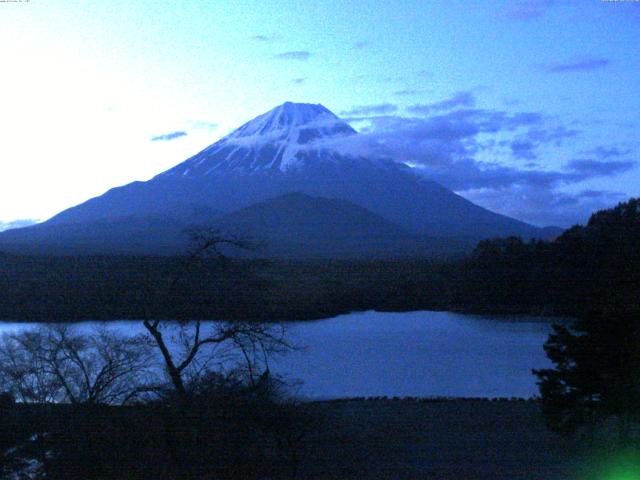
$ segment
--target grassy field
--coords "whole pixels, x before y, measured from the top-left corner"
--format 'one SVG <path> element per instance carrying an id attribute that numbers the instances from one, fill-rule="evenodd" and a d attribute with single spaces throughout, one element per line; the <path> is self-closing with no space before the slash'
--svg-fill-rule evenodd
<path id="1" fill-rule="evenodd" d="M 327 479 L 471 479 L 504 480 L 523 479 L 540 480 L 573 479 L 579 448 L 576 442 L 547 431 L 537 403 L 529 401 L 447 400 L 441 401 L 387 400 L 324 401 L 313 404 L 314 411 L 322 418 L 307 445 L 300 472 L 302 478 Z"/>

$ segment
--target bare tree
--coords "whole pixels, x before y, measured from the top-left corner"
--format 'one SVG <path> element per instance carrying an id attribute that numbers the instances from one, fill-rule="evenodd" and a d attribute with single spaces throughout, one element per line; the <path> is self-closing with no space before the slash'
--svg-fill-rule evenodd
<path id="1" fill-rule="evenodd" d="M 199 319 L 169 322 L 160 318 L 146 318 L 142 323 L 153 339 L 163 358 L 166 371 L 179 399 L 184 402 L 187 398 L 186 380 L 195 376 L 202 375 L 211 370 L 213 362 L 217 361 L 219 367 L 233 359 L 240 360 L 250 382 L 269 371 L 268 358 L 271 354 L 283 352 L 291 347 L 285 339 L 283 326 L 258 322 L 218 322 L 205 324 Z M 224 235 L 213 229 L 200 229 L 190 231 L 191 245 L 182 268 L 172 279 L 164 295 L 169 298 L 177 287 L 181 279 L 195 268 L 206 258 L 212 256 L 220 260 L 228 260 L 222 249 L 226 247 L 245 250 L 255 250 L 260 245 L 251 240 Z"/>
<path id="2" fill-rule="evenodd" d="M 62 401 L 63 396 L 61 392 L 62 387 L 58 379 L 49 373 L 50 369 L 43 360 L 42 355 L 36 352 L 43 351 L 44 336 L 41 332 L 28 331 L 18 334 L 5 334 L 0 345 L 0 376 L 4 390 L 13 395 L 16 400 L 24 402 L 46 403 Z"/>
<path id="3" fill-rule="evenodd" d="M 152 352 L 144 338 L 125 336 L 103 328 L 97 329 L 90 334 L 79 333 L 75 328 L 60 324 L 3 336 L 0 346 L 0 376 L 5 386 L 18 400 L 26 402 L 66 402 L 76 404 L 120 404 L 130 400 L 139 392 L 145 390 L 145 384 L 153 375 Z"/>

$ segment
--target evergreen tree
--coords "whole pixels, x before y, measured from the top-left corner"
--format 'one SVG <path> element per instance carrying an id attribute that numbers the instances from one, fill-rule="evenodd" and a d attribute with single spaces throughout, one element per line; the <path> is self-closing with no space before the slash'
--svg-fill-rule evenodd
<path id="1" fill-rule="evenodd" d="M 633 440 L 634 426 L 640 426 L 640 309 L 638 305 L 618 304 L 613 301 L 606 305 L 601 305 L 585 315 L 570 328 L 556 324 L 544 348 L 554 365 L 553 369 L 533 370 L 539 379 L 543 413 L 550 428 L 556 431 L 573 432 L 582 427 L 592 429 L 606 420 L 613 419 L 618 428 L 619 440 L 625 445 Z"/>

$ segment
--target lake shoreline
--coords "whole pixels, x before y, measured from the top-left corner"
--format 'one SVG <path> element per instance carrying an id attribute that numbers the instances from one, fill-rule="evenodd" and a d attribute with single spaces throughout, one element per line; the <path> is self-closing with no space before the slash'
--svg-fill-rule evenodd
<path id="1" fill-rule="evenodd" d="M 311 399 L 363 397 L 517 397 L 528 398 L 538 393 L 532 370 L 550 366 L 542 346 L 552 331 L 549 319 L 526 316 L 480 316 L 438 311 L 390 312 L 365 311 L 314 321 L 292 321 L 275 327 L 294 348 L 283 355 L 274 355 L 269 360 L 270 371 L 290 384 L 300 396 Z M 91 335 L 98 329 L 105 328 L 124 336 L 149 335 L 141 321 L 85 322 L 70 324 L 82 334 Z M 24 329 L 37 328 L 38 324 L 16 323 L 2 323 L 0 332 L 14 333 Z M 214 321 L 205 321 L 201 328 L 217 328 Z M 167 332 L 178 329 L 178 323 L 166 323 Z M 224 368 L 234 368 L 227 358 Z"/>

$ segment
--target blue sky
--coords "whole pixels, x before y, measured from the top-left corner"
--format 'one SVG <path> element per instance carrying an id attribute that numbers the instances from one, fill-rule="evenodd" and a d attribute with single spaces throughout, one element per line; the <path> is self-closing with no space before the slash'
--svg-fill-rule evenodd
<path id="1" fill-rule="evenodd" d="M 586 220 L 591 211 L 640 194 L 638 121 L 640 117 L 640 2 L 534 0 L 514 1 L 235 1 L 32 1 L 0 4 L 0 34 L 3 77 L 0 92 L 0 221 L 47 217 L 118 185 L 148 178 L 184 160 L 249 119 L 288 100 L 321 104 L 352 122 L 372 145 L 385 145 L 397 158 L 482 206 L 537 224 L 569 225 Z"/>

